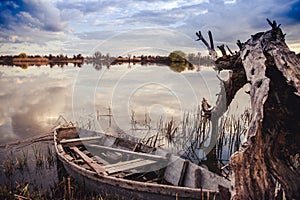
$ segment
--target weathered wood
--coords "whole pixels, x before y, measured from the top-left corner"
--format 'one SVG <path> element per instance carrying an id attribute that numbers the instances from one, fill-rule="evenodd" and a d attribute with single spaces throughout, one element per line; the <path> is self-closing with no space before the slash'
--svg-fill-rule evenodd
<path id="1" fill-rule="evenodd" d="M 196 165 L 192 163 L 190 163 L 187 169 L 186 174 L 183 185 L 187 187 L 194 188 L 201 188 L 202 185 L 201 180 L 201 170 L 198 165 Z"/>
<path id="2" fill-rule="evenodd" d="M 105 169 L 108 169 L 117 167 L 122 166 L 126 166 L 126 165 L 142 161 L 145 159 L 137 158 L 139 159 L 135 159 L 126 161 L 119 162 L 114 164 L 110 164 L 105 166 Z"/>
<path id="3" fill-rule="evenodd" d="M 94 158 L 93 159 L 97 162 L 104 165 L 109 165 L 110 163 L 106 160 L 97 155 L 96 155 L 92 157 Z"/>
<path id="4" fill-rule="evenodd" d="M 68 161 L 74 161 L 74 158 L 68 154 L 65 153 L 64 156 Z"/>
<path id="5" fill-rule="evenodd" d="M 58 156 L 58 158 L 63 164 L 69 174 L 82 184 L 85 188 L 95 192 L 99 192 L 103 194 L 108 193 L 113 194 L 111 195 L 119 194 L 129 199 L 155 199 L 159 198 L 166 199 L 176 199 L 174 198 L 182 199 L 198 199 L 202 197 L 207 200 L 209 195 L 209 199 L 220 199 L 218 191 L 176 186 L 162 183 L 152 183 L 139 181 L 135 180 L 136 176 L 131 177 L 135 172 L 139 173 L 140 168 L 134 169 L 133 168 L 132 173 L 127 173 L 119 172 L 109 176 L 101 174 L 101 173 L 96 176 L 95 170 L 91 170 L 91 167 L 86 164 L 81 163 L 78 165 L 74 162 L 69 162 L 65 157 L 65 153 L 75 154 L 74 151 L 69 151 L 70 147 L 63 148 L 63 152 L 59 152 L 57 148 L 57 135 L 55 130 L 54 135 L 55 150 Z M 152 160 L 156 162 L 152 164 L 150 170 L 152 170 L 162 162 L 154 160 Z M 156 178 L 162 178 L 159 174 Z M 156 172 L 151 174 L 155 176 Z M 164 163 L 164 167 L 167 165 Z M 160 154 L 159 152 L 156 153 Z"/>
<path id="6" fill-rule="evenodd" d="M 214 49 L 214 44 L 212 35 L 211 31 L 208 31 L 209 38 L 210 42 L 210 48 L 213 49 Z"/>
<path id="7" fill-rule="evenodd" d="M 137 141 L 133 141 L 123 138 L 117 138 L 115 142 L 115 146 L 123 147 L 127 149 L 134 149 L 135 145 L 138 144 Z M 155 147 L 153 147 L 145 145 L 140 145 L 139 148 L 139 152 L 148 153 L 150 153 L 154 151 L 155 149 Z M 103 145 L 106 146 L 108 145 Z"/>
<path id="8" fill-rule="evenodd" d="M 68 127 L 62 127 L 56 130 L 57 134 L 57 138 L 58 140 L 65 139 L 72 139 L 78 137 L 78 129 L 75 127 L 70 128 Z"/>
<path id="9" fill-rule="evenodd" d="M 237 39 L 237 43 L 236 43 L 240 50 L 242 49 L 244 44 L 240 42 L 242 41 L 238 40 Z"/>
<path id="10" fill-rule="evenodd" d="M 196 34 L 198 38 L 196 41 L 197 41 L 201 40 L 208 49 L 210 48 L 209 44 L 208 43 L 204 38 L 202 35 L 201 31 L 197 32 L 196 33 Z"/>
<path id="11" fill-rule="evenodd" d="M 61 144 L 57 144 L 57 148 L 60 153 L 63 152 L 63 148 Z"/>
<path id="12" fill-rule="evenodd" d="M 218 57 L 216 52 L 214 48 L 213 40 L 212 35 L 210 31 L 208 33 L 210 41 L 211 47 L 202 35 L 200 30 L 199 32 L 196 32 L 196 34 L 198 38 L 196 41 L 197 41 L 201 40 L 207 48 L 209 52 L 209 54 L 213 60 L 216 60 L 217 58 Z"/>
<path id="13" fill-rule="evenodd" d="M 121 162 L 114 164 L 106 166 L 105 167 L 106 172 L 109 174 L 111 174 L 119 172 L 124 172 L 135 169 L 143 167 L 147 167 L 148 166 L 156 163 L 158 161 L 150 160 L 139 159 L 135 159 L 133 160 Z"/>
<path id="14" fill-rule="evenodd" d="M 214 173 L 213 173 L 206 169 L 193 163 L 190 163 L 187 168 L 186 175 L 184 181 L 184 186 L 195 188 L 200 188 L 207 189 L 209 188 L 214 190 L 218 190 L 218 186 L 220 185 L 225 188 L 230 188 L 230 181 L 229 181 L 222 177 Z"/>
<path id="15" fill-rule="evenodd" d="M 201 169 L 201 188 L 205 189 L 212 188 L 214 190 L 218 190 L 218 186 L 220 185 L 226 188 L 230 188 L 230 182 L 223 177 L 220 176 L 208 170 L 208 169 L 198 167 Z"/>
<path id="16" fill-rule="evenodd" d="M 225 45 L 223 44 L 219 46 L 217 46 L 221 52 L 223 57 L 226 57 L 227 56 L 225 48 Z"/>
<path id="17" fill-rule="evenodd" d="M 230 48 L 229 49 L 228 45 L 226 45 L 227 50 L 229 51 L 231 55 L 235 55 L 234 54 Z"/>
<path id="18" fill-rule="evenodd" d="M 106 173 L 104 167 L 98 164 L 94 161 L 93 160 L 93 159 L 89 157 L 82 152 L 76 147 L 70 147 L 71 151 L 72 150 L 82 158 L 86 163 L 88 165 L 98 174 L 104 174 Z"/>
<path id="19" fill-rule="evenodd" d="M 96 136 L 92 137 L 86 137 L 71 139 L 63 139 L 59 142 L 62 144 L 73 143 L 78 142 L 82 142 L 89 141 L 98 140 L 104 137 L 102 136 Z"/>
<path id="20" fill-rule="evenodd" d="M 102 150 L 115 152 L 122 153 L 135 156 L 142 158 L 157 160 L 166 160 L 166 157 L 161 156 L 157 155 L 143 153 L 130 151 L 128 150 L 119 149 L 115 148 L 109 147 L 98 145 L 91 144 L 87 144 L 86 146 L 92 148 L 100 149 Z"/>
<path id="21" fill-rule="evenodd" d="M 182 186 L 183 185 L 184 179 L 189 162 L 186 160 L 179 158 L 181 157 L 176 156 L 172 156 L 171 155 L 170 160 L 166 168 L 164 175 L 164 179 L 170 183 L 174 185 Z"/>
<path id="22" fill-rule="evenodd" d="M 222 200 L 230 200 L 231 198 L 231 196 L 229 188 L 224 187 L 220 185 L 219 184 L 218 189 L 220 193 L 220 196 Z"/>
<path id="23" fill-rule="evenodd" d="M 242 186 L 236 187 L 236 194 L 237 198 L 242 198 L 247 195 L 254 196 L 260 195 L 261 198 L 275 198 L 276 180 L 281 183 L 285 191 L 285 195 L 290 199 L 298 199 L 300 196 L 300 174 L 291 165 L 290 157 L 299 152 L 299 146 L 292 141 L 299 141 L 299 107 L 292 106 L 289 104 L 300 105 L 299 96 L 294 93 L 299 93 L 299 78 L 300 62 L 295 58 L 295 54 L 290 52 L 284 41 L 284 35 L 274 21 L 272 24 L 272 30 L 266 32 L 258 38 L 248 40 L 242 53 L 243 59 L 243 63 L 245 67 L 247 76 L 250 81 L 252 86 L 250 92 L 252 104 L 253 119 L 248 132 L 248 139 L 243 149 L 232 157 L 232 165 L 235 172 L 235 183 Z M 252 180 L 245 181 L 245 176 L 253 176 Z M 255 164 L 250 160 L 256 160 Z M 253 167 L 245 168 L 250 165 Z"/>
<path id="24" fill-rule="evenodd" d="M 218 58 L 215 63 L 219 70 L 228 69 L 233 71 L 228 81 L 224 82 L 224 91 L 226 95 L 219 95 L 216 106 L 212 112 L 216 114 L 216 119 L 226 111 L 232 100 L 239 89 L 248 82 L 251 88 L 250 93 L 252 112 L 252 118 L 247 134 L 247 140 L 242 146 L 242 148 L 231 157 L 231 164 L 233 171 L 233 182 L 232 199 L 273 199 L 277 198 L 275 192 L 276 186 L 279 182 L 287 199 L 300 199 L 300 177 L 299 168 L 295 168 L 293 158 L 300 154 L 300 148 L 298 142 L 300 139 L 299 129 L 300 131 L 300 90 L 300 61 L 294 52 L 291 52 L 285 43 L 285 35 L 275 21 L 267 20 L 273 29 L 265 32 L 261 32 L 251 36 L 251 39 L 243 43 L 238 40 L 238 45 L 241 50 L 234 55 Z M 278 194 L 283 194 L 279 190 Z"/>
<path id="25" fill-rule="evenodd" d="M 300 119 L 299 114 L 300 110 L 299 106 L 294 105 L 300 105 L 299 91 L 300 87 L 300 63 L 295 54 L 290 51 L 285 43 L 284 35 L 275 21 L 272 23 L 268 20 L 272 28 L 272 30 L 257 34 L 247 41 L 241 52 L 242 61 L 246 72 L 247 78 L 251 83 L 251 88 L 250 93 L 253 118 L 247 133 L 247 141 L 241 150 L 232 156 L 231 161 L 234 173 L 235 190 L 234 197 L 240 199 L 248 197 L 264 199 L 275 199 L 276 181 L 281 184 L 287 199 L 300 199 L 300 173 L 293 166 L 291 158 L 299 152 L 299 142 Z"/>

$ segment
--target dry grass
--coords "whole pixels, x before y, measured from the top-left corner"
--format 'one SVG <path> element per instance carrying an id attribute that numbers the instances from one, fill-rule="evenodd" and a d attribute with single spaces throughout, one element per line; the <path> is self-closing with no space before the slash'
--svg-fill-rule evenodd
<path id="1" fill-rule="evenodd" d="M 28 168 L 28 151 L 22 151 L 22 155 L 20 155 L 16 156 L 16 168 L 22 171 L 26 168 Z"/>
<path id="2" fill-rule="evenodd" d="M 35 159 L 36 167 L 38 169 L 43 168 L 44 164 L 44 156 L 40 147 L 38 147 L 36 145 L 32 146 L 32 147 Z"/>

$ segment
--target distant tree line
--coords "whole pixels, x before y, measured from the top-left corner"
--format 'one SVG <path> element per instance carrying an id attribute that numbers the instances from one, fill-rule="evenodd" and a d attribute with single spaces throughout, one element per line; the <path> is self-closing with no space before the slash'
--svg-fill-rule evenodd
<path id="1" fill-rule="evenodd" d="M 202 65 L 209 66 L 214 65 L 214 63 L 210 56 L 202 56 L 200 52 L 196 53 L 198 54 L 192 53 L 187 54 L 182 51 L 178 50 L 175 51 L 171 52 L 168 57 L 170 58 L 171 62 L 188 62 L 195 65 Z"/>
<path id="2" fill-rule="evenodd" d="M 40 55 L 27 55 L 27 54 L 23 52 L 18 55 L 1 55 L 0 58 L 1 60 L 5 59 L 22 58 L 48 58 L 49 60 L 56 59 L 78 59 L 83 60 L 84 58 L 81 54 L 73 55 L 74 56 L 70 58 L 66 55 L 61 54 L 57 55 L 53 55 L 51 54 L 42 56 Z"/>
<path id="3" fill-rule="evenodd" d="M 120 56 L 116 57 L 110 56 L 110 53 L 103 54 L 99 51 L 96 51 L 93 55 L 84 57 L 80 54 L 74 55 L 70 58 L 66 55 L 61 54 L 55 55 L 51 54 L 42 56 L 38 55 L 28 55 L 24 52 L 17 55 L 4 55 L 0 56 L 0 64 L 9 65 L 16 65 L 13 60 L 20 59 L 23 61 L 30 60 L 30 62 L 38 61 L 38 58 L 47 59 L 50 65 L 73 62 L 82 65 L 83 61 L 88 64 L 93 64 L 96 69 L 101 69 L 103 65 L 108 67 L 111 65 L 120 64 L 128 62 L 145 64 L 150 63 L 155 63 L 164 64 L 170 66 L 173 70 L 177 71 L 181 71 L 188 67 L 188 68 L 192 68 L 192 65 L 201 65 L 210 66 L 214 64 L 214 63 L 209 56 L 201 56 L 200 52 L 196 54 L 192 53 L 187 54 L 179 50 L 171 52 L 168 56 L 162 56 L 158 55 L 154 56 L 152 55 L 143 55 L 137 56 L 129 54 L 124 57 Z"/>
<path id="4" fill-rule="evenodd" d="M 91 56 L 86 56 L 85 58 L 85 62 L 88 63 L 93 63 L 108 62 L 112 61 L 116 59 L 115 57 L 111 57 L 109 53 L 103 54 L 99 51 L 97 51 Z"/>
<path id="5" fill-rule="evenodd" d="M 116 59 L 115 57 L 111 57 L 109 53 L 103 54 L 99 51 L 97 51 L 91 56 L 86 56 L 85 59 L 85 63 L 90 64 L 92 64 L 96 70 L 98 70 L 102 69 L 103 65 L 107 67 L 108 69 L 111 64 Z"/>
<path id="6" fill-rule="evenodd" d="M 98 70 L 102 69 L 103 66 L 110 67 L 110 65 L 116 65 L 126 63 L 132 63 L 149 64 L 154 63 L 168 65 L 171 69 L 175 71 L 180 72 L 186 69 L 194 69 L 194 65 L 199 65 L 210 66 L 214 65 L 213 60 L 208 56 L 201 56 L 200 52 L 196 54 L 192 53 L 187 54 L 180 50 L 176 50 L 172 52 L 167 56 L 163 56 L 157 55 L 156 56 L 150 55 L 140 55 L 138 56 L 129 54 L 126 56 L 111 57 L 109 53 L 104 54 L 97 50 L 93 55 L 85 57 L 85 63 L 89 64 L 93 64 L 94 68 Z"/>
<path id="7" fill-rule="evenodd" d="M 18 55 L 1 55 L 0 58 L 0 64 L 4 65 L 13 66 L 30 66 L 34 65 L 38 66 L 43 65 L 50 65 L 50 67 L 56 65 L 63 66 L 69 64 L 67 63 L 72 63 L 76 66 L 80 67 L 84 60 L 84 57 L 80 54 L 74 55 L 70 58 L 66 55 L 61 54 L 57 55 L 53 55 L 51 54 L 42 56 L 38 55 L 27 55 L 27 54 L 23 52 Z M 26 67 L 25 67 L 23 68 L 28 68 Z"/>

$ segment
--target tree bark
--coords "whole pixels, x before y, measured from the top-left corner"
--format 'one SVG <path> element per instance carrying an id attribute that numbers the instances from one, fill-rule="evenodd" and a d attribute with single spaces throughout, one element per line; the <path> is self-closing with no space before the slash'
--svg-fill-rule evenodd
<path id="1" fill-rule="evenodd" d="M 224 82 L 224 95 L 219 96 L 217 103 L 212 115 L 218 117 L 224 113 L 227 109 L 238 90 L 246 83 L 250 83 L 251 86 L 250 93 L 252 112 L 253 117 L 247 132 L 247 140 L 239 151 L 232 155 L 231 159 L 232 173 L 233 171 L 232 182 L 233 187 L 232 194 L 232 199 L 277 199 L 282 197 L 282 192 L 276 192 L 279 183 L 287 199 L 300 199 L 300 172 L 299 167 L 295 166 L 293 159 L 300 156 L 300 148 L 299 144 L 300 134 L 300 61 L 296 54 L 290 51 L 288 47 L 285 43 L 285 36 L 280 28 L 275 21 L 271 22 L 267 20 L 273 29 L 255 34 L 245 43 L 238 42 L 240 51 L 232 56 L 225 55 L 215 61 L 218 70 L 231 69 L 232 73 L 229 80 Z"/>
<path id="2" fill-rule="evenodd" d="M 293 162 L 290 158 L 299 153 L 300 110 L 300 100 L 299 96 L 300 82 L 300 62 L 294 53 L 290 51 L 285 43 L 284 36 L 280 28 L 275 26 L 271 30 L 254 36 L 246 42 L 245 46 L 241 51 L 242 62 L 246 72 L 247 78 L 251 83 L 251 88 L 250 93 L 253 118 L 249 129 L 247 133 L 247 141 L 243 146 L 243 148 L 231 157 L 231 163 L 233 168 L 235 192 L 233 199 L 275 199 L 276 182 L 278 181 L 282 186 L 287 199 L 300 199 L 300 176 L 299 171 L 293 166 Z"/>

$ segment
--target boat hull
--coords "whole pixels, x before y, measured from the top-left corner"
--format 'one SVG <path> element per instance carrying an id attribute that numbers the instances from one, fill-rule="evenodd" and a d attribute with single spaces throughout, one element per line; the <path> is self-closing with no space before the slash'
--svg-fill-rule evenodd
<path id="1" fill-rule="evenodd" d="M 66 156 L 66 152 L 57 144 L 56 139 L 56 134 L 54 134 L 55 148 L 58 158 L 62 163 L 68 174 L 76 180 L 83 188 L 85 190 L 92 192 L 96 192 L 105 196 L 109 195 L 109 196 L 113 198 L 124 199 L 138 199 L 153 200 L 159 199 L 163 200 L 176 199 L 221 199 L 220 195 L 217 191 L 203 190 L 199 188 L 194 188 L 184 187 L 154 183 L 143 182 L 120 178 L 115 177 L 103 174 L 98 174 L 94 172 L 77 165 L 73 162 L 69 161 Z"/>
<path id="2" fill-rule="evenodd" d="M 192 192 L 188 190 L 184 191 L 181 190 L 176 192 L 176 189 L 172 189 L 172 191 L 166 192 L 170 194 L 166 195 L 162 190 L 164 189 L 156 188 L 151 188 L 151 186 L 145 186 L 148 191 L 139 191 L 139 188 L 133 189 L 126 189 L 123 182 L 122 186 L 117 182 L 113 184 L 109 184 L 109 181 L 104 178 L 98 178 L 92 175 L 92 176 L 85 174 L 81 173 L 73 168 L 67 163 L 60 159 L 62 163 L 68 174 L 78 182 L 82 186 L 84 190 L 91 192 L 95 192 L 105 196 L 109 195 L 112 198 L 124 199 L 133 200 L 156 200 L 158 199 L 163 200 L 186 199 L 196 200 L 197 199 L 220 199 L 219 194 L 213 192 L 201 191 L 201 190 Z M 128 185 L 130 188 L 135 186 L 128 183 Z M 156 191 L 150 191 L 154 189 Z"/>

